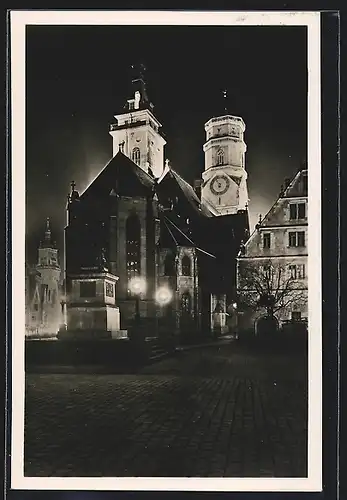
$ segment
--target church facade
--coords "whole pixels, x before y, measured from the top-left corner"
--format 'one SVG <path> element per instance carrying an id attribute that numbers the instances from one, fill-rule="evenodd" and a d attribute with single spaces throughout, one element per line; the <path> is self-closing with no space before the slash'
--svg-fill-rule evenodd
<path id="1" fill-rule="evenodd" d="M 205 167 L 200 181 L 193 187 L 165 161 L 164 148 L 166 142 L 161 133 L 161 125 L 154 113 L 154 108 L 148 97 L 144 80 L 142 76 L 132 80 L 132 95 L 127 101 L 122 113 L 116 115 L 109 131 L 113 142 L 112 158 L 89 187 L 80 194 L 73 182 L 67 205 L 68 219 L 65 235 L 67 317 L 67 334 L 84 336 L 92 332 L 95 336 L 111 335 L 117 337 L 130 327 L 137 313 L 150 332 L 159 324 L 164 324 L 175 332 L 186 333 L 207 331 L 217 327 L 226 330 L 225 318 L 226 308 L 236 297 L 236 258 L 241 245 L 249 236 L 247 180 L 245 165 L 246 146 L 244 140 L 245 125 L 242 119 L 228 114 L 212 118 L 205 125 L 206 141 L 203 147 L 205 154 Z M 170 291 L 170 302 L 164 306 L 155 299 L 159 289 Z M 131 286 L 133 278 L 141 278 L 144 287 L 134 292 Z"/>

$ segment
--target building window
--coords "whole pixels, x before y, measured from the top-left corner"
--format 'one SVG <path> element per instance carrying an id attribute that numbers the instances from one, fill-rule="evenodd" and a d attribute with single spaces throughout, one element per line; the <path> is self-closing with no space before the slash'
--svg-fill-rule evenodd
<path id="1" fill-rule="evenodd" d="M 114 297 L 114 285 L 112 283 L 106 282 L 106 288 L 105 292 L 107 297 Z"/>
<path id="2" fill-rule="evenodd" d="M 271 265 L 263 265 L 265 266 L 260 266 L 260 273 L 262 274 L 265 279 L 269 280 L 272 276 L 272 274 L 273 270 Z"/>
<path id="3" fill-rule="evenodd" d="M 304 203 L 294 203 L 290 204 L 290 220 L 292 220 L 305 219 L 306 215 L 306 204 Z"/>
<path id="4" fill-rule="evenodd" d="M 90 281 L 88 282 L 80 282 L 80 297 L 83 298 L 91 298 L 96 296 L 96 281 Z"/>
<path id="5" fill-rule="evenodd" d="M 134 110 L 135 108 L 135 102 L 133 101 L 129 101 L 129 110 Z"/>
<path id="6" fill-rule="evenodd" d="M 263 248 L 268 248 L 268 250 L 271 246 L 271 233 L 264 233 L 263 236 Z"/>
<path id="7" fill-rule="evenodd" d="M 289 268 L 290 276 L 292 279 L 296 279 L 297 277 L 297 266 L 295 265 L 289 265 Z"/>
<path id="8" fill-rule="evenodd" d="M 299 311 L 292 311 L 291 315 L 291 319 L 294 321 L 300 321 L 301 319 L 301 312 Z"/>
<path id="9" fill-rule="evenodd" d="M 217 165 L 224 165 L 224 152 L 221 148 L 219 151 L 218 149 L 217 156 Z"/>
<path id="10" fill-rule="evenodd" d="M 189 293 L 187 292 L 183 294 L 181 300 L 181 309 L 183 314 L 189 314 L 191 311 L 191 297 Z"/>
<path id="11" fill-rule="evenodd" d="M 294 279 L 304 279 L 305 277 L 305 264 L 300 264 L 296 265 L 289 265 L 289 269 L 290 277 Z"/>
<path id="12" fill-rule="evenodd" d="M 141 268 L 141 226 L 139 218 L 136 214 L 132 214 L 127 218 L 126 225 L 126 265 L 127 277 L 128 281 L 133 277 L 140 274 Z"/>
<path id="13" fill-rule="evenodd" d="M 132 152 L 132 161 L 138 165 L 140 165 L 140 149 L 137 147 L 135 147 Z"/>
<path id="14" fill-rule="evenodd" d="M 182 275 L 185 276 L 191 276 L 191 260 L 186 254 L 182 259 Z"/>
<path id="15" fill-rule="evenodd" d="M 301 264 L 296 266 L 297 268 L 297 278 L 300 279 L 304 279 L 306 277 L 305 268 L 305 264 Z"/>
<path id="16" fill-rule="evenodd" d="M 34 310 L 37 311 L 38 311 L 39 307 L 37 303 L 35 303 L 34 306 Z"/>
<path id="17" fill-rule="evenodd" d="M 289 247 L 304 247 L 305 245 L 305 232 L 303 231 L 299 231 L 297 232 L 289 232 Z"/>
<path id="18" fill-rule="evenodd" d="M 167 276 L 173 276 L 176 274 L 175 265 L 175 256 L 171 254 L 167 254 L 164 261 L 164 275 Z"/>

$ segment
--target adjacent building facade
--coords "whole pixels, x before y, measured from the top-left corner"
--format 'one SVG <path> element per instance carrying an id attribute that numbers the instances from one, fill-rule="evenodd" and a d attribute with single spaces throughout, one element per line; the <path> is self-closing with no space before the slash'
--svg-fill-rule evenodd
<path id="1" fill-rule="evenodd" d="M 260 219 L 253 233 L 241 249 L 237 261 L 238 274 L 237 279 L 237 284 L 240 303 L 244 310 L 240 312 L 240 326 L 247 328 L 256 328 L 258 319 L 271 312 L 275 314 L 280 324 L 290 321 L 307 321 L 307 282 L 308 232 L 307 207 L 308 199 L 307 176 L 308 172 L 304 165 L 291 181 L 287 181 L 275 203 L 264 218 Z"/>

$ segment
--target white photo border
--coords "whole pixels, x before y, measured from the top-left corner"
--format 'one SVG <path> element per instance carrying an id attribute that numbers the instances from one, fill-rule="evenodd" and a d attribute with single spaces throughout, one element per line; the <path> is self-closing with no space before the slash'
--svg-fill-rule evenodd
<path id="1" fill-rule="evenodd" d="M 310 492 L 322 490 L 322 376 L 321 247 L 321 109 L 320 12 L 288 12 L 262 11 L 258 12 L 206 11 L 57 11 L 13 10 L 10 14 L 11 91 L 10 102 L 11 123 L 12 233 L 12 358 L 11 471 L 10 485 L 12 489 L 63 490 L 118 490 L 187 491 L 257 491 Z M 309 286 L 308 291 L 309 316 L 308 433 L 308 478 L 93 478 L 82 478 L 24 477 L 24 394 L 25 384 L 24 361 L 25 285 L 25 59 L 26 25 L 178 25 L 271 26 L 306 26 L 308 39 L 308 175 L 309 182 L 308 207 L 309 242 L 308 263 Z"/>

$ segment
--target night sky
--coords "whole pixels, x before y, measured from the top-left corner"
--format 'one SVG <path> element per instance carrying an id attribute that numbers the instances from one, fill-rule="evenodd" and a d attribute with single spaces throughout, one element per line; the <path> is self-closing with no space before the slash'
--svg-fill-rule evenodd
<path id="1" fill-rule="evenodd" d="M 307 134 L 307 48 L 305 27 L 214 27 L 50 26 L 28 26 L 27 30 L 26 83 L 27 108 L 26 113 L 26 177 L 27 195 L 26 216 L 27 258 L 30 263 L 36 262 L 36 247 L 43 234 L 46 216 L 51 218 L 53 234 L 62 255 L 66 200 L 72 179 L 76 182 L 78 191 L 82 192 L 112 157 L 112 139 L 108 132 L 114 114 L 120 112 L 130 92 L 130 65 L 142 62 L 147 67 L 146 78 L 149 97 L 155 106 L 154 112 L 162 124 L 167 143 L 165 154 L 174 169 L 190 182 L 200 177 L 204 167 L 203 144 L 205 140 L 204 122 L 221 113 L 222 90 L 227 89 L 229 112 L 242 117 L 246 124 L 245 140 L 247 145 L 246 164 L 250 202 L 251 228 L 255 224 L 259 213 L 265 214 L 276 199 L 285 177 L 291 177 L 306 158 Z"/>

